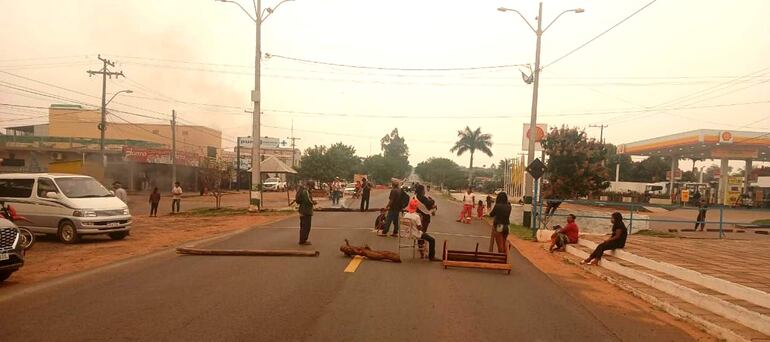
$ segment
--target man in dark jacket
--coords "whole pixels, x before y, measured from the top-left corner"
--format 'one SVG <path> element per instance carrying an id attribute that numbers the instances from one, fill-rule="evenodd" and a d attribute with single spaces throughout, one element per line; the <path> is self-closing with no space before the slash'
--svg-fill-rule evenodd
<path id="1" fill-rule="evenodd" d="M 391 236 L 395 237 L 398 236 L 399 227 L 399 223 L 401 208 L 401 189 L 399 188 L 400 184 L 399 180 L 395 179 L 392 179 L 392 189 L 389 196 L 389 200 L 388 204 L 386 208 L 388 210 L 385 223 L 382 232 L 377 235 L 382 236 L 387 236 L 391 223 L 393 224 L 394 230 Z"/>
<path id="2" fill-rule="evenodd" d="M 360 210 L 363 212 L 368 210 L 369 208 L 370 194 L 372 185 L 368 182 L 367 178 L 363 178 L 361 186 L 362 192 L 361 200 L 360 205 Z"/>
<path id="3" fill-rule="evenodd" d="M 295 202 L 299 205 L 300 221 L 300 228 L 299 245 L 312 245 L 308 239 L 311 228 L 311 223 L 313 212 L 313 206 L 317 203 L 313 201 L 309 191 L 314 188 L 314 181 L 307 181 L 306 186 L 298 188 L 295 198 Z"/>

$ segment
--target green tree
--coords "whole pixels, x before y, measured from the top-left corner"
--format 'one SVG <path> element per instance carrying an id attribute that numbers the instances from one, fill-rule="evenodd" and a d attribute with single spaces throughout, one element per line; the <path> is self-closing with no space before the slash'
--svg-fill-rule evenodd
<path id="1" fill-rule="evenodd" d="M 566 199 L 589 195 L 587 194 L 605 189 L 609 186 L 607 169 L 602 163 L 605 157 L 606 151 L 601 144 L 593 139 L 588 139 L 585 132 L 574 128 L 563 127 L 552 130 L 542 141 L 543 148 L 548 156 L 546 177 L 549 185 L 545 196 Z"/>
<path id="2" fill-rule="evenodd" d="M 332 145 L 327 149 L 325 154 L 326 164 L 331 177 L 339 177 L 346 180 L 352 180 L 354 173 L 360 169 L 361 159 L 355 155 L 356 149 L 352 146 L 344 144 L 340 142 Z"/>
<path id="3" fill-rule="evenodd" d="M 310 179 L 325 182 L 330 180 L 332 176 L 327 167 L 326 146 L 315 145 L 306 149 L 304 155 L 301 160 L 298 169 L 298 176 L 302 179 Z"/>
<path id="4" fill-rule="evenodd" d="M 467 125 L 465 129 L 457 131 L 458 140 L 450 150 L 452 152 L 460 156 L 466 152 L 470 153 L 468 184 L 473 184 L 473 163 L 474 155 L 477 150 L 491 157 L 492 155 L 491 148 L 493 144 L 491 134 L 482 133 L 480 127 L 472 131 Z"/>
<path id="5" fill-rule="evenodd" d="M 447 187 L 457 189 L 463 187 L 465 180 L 464 173 L 459 166 L 452 160 L 445 158 L 429 158 L 429 159 L 418 164 L 415 168 L 415 173 L 423 180 L 442 187 Z"/>
<path id="6" fill-rule="evenodd" d="M 379 184 L 387 184 L 392 176 L 390 172 L 386 166 L 385 159 L 382 155 L 378 154 L 376 155 L 372 155 L 364 159 L 362 165 L 363 173 L 366 173 L 368 175 L 369 179 Z"/>
<path id="7" fill-rule="evenodd" d="M 409 155 L 409 150 L 404 138 L 400 136 L 397 129 L 393 129 L 390 134 L 385 135 L 381 140 L 381 145 L 383 160 L 382 166 L 384 169 L 382 171 L 389 174 L 387 178 L 388 180 L 393 177 L 399 178 L 403 178 L 407 176 L 411 170 L 408 159 Z"/>

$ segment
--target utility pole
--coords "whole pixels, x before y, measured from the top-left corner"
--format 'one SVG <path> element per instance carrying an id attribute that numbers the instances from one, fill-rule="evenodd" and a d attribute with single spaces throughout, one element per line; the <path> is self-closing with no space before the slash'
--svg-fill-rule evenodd
<path id="1" fill-rule="evenodd" d="M 236 183 L 237 183 L 236 187 L 239 192 L 240 190 L 240 153 L 241 137 L 235 137 L 237 138 L 236 147 Z"/>
<path id="2" fill-rule="evenodd" d="M 172 136 L 172 151 L 171 155 L 172 167 L 172 187 L 176 185 L 177 180 L 176 173 L 176 114 L 175 110 L 172 110 L 171 130 Z"/>
<path id="3" fill-rule="evenodd" d="M 588 126 L 594 128 L 600 128 L 600 143 L 604 144 L 603 136 L 603 132 L 604 128 L 608 127 L 608 125 L 600 124 L 602 125 L 596 125 L 592 124 Z"/>
<path id="4" fill-rule="evenodd" d="M 252 94 L 252 98 L 254 109 L 252 127 L 252 131 L 253 143 L 251 156 L 252 160 L 252 164 L 249 212 L 259 211 L 262 205 L 261 166 L 260 150 L 261 146 L 260 120 L 261 112 L 261 85 L 260 81 L 261 71 L 261 25 L 263 20 L 262 15 L 261 0 L 254 1 L 256 17 L 255 33 L 255 43 L 256 47 L 255 56 L 255 86 Z"/>
<path id="5" fill-rule="evenodd" d="M 91 76 L 100 74 L 102 77 L 102 90 L 101 113 L 101 118 L 97 128 L 100 130 L 100 152 L 102 160 L 102 166 L 106 167 L 105 141 L 106 121 L 106 81 L 107 77 L 112 78 L 112 76 L 118 77 L 121 76 L 125 77 L 122 71 L 118 72 L 112 72 L 107 68 L 108 66 L 115 67 L 114 61 L 102 58 L 99 54 L 98 58 L 103 64 L 103 68 L 98 71 L 88 70 L 87 73 Z"/>
<path id="6" fill-rule="evenodd" d="M 295 152 L 295 141 L 297 140 L 301 140 L 301 138 L 294 137 L 293 131 L 294 133 L 293 126 L 293 121 L 292 119 L 291 132 L 291 137 L 287 137 L 287 139 L 289 139 L 293 142 L 291 143 L 292 153 L 292 168 L 296 167 L 295 158 L 296 153 Z"/>

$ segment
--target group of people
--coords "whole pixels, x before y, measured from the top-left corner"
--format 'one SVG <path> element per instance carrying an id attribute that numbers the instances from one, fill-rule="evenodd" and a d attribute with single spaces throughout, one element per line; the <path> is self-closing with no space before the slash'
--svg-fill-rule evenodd
<path id="1" fill-rule="evenodd" d="M 181 200 L 183 192 L 180 182 L 176 182 L 172 188 L 171 192 L 172 196 L 172 200 L 171 213 L 179 213 L 181 208 Z M 157 217 L 158 208 L 161 199 L 161 195 L 159 191 L 158 187 L 154 187 L 152 192 L 149 197 L 150 209 L 150 217 Z"/>
<path id="2" fill-rule="evenodd" d="M 418 247 L 423 258 L 423 244 L 428 243 L 428 259 L 432 261 L 440 261 L 435 255 L 435 239 L 427 233 L 431 220 L 431 216 L 435 215 L 438 208 L 434 199 L 427 194 L 427 189 L 423 184 L 415 183 L 414 188 L 415 196 L 411 197 L 401 189 L 399 180 L 393 179 L 391 184 L 392 188 L 390 192 L 387 206 L 381 209 L 380 214 L 375 221 L 375 231 L 379 237 L 387 237 L 390 230 L 390 226 L 393 225 L 393 232 L 389 235 L 392 237 L 398 237 L 400 226 L 400 214 L 402 210 L 406 211 L 402 219 L 408 220 L 416 229 L 413 233 L 418 240 Z"/>

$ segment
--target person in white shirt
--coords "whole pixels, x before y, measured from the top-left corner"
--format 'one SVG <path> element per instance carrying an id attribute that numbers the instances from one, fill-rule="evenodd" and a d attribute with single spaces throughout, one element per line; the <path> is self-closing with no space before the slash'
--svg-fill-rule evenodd
<path id="1" fill-rule="evenodd" d="M 177 213 L 181 212 L 180 211 L 181 203 L 181 199 L 183 192 L 181 186 L 179 182 L 175 182 L 174 186 L 172 189 L 172 213 L 176 212 Z"/>
<path id="2" fill-rule="evenodd" d="M 407 213 L 402 218 L 412 222 L 412 226 L 417 228 L 417 231 L 413 231 L 412 233 L 416 238 L 424 240 L 428 243 L 429 246 L 428 259 L 432 261 L 441 261 L 435 257 L 435 239 L 431 236 L 425 232 L 425 230 L 422 226 L 421 221 L 421 217 L 417 212 L 419 204 L 418 200 L 416 198 L 412 198 L 409 203 L 406 209 Z M 420 251 L 422 257 L 424 257 L 422 248 Z"/>
<path id="3" fill-rule="evenodd" d="M 469 224 L 471 220 L 472 215 L 472 211 L 474 207 L 475 203 L 475 196 L 473 193 L 471 188 L 469 187 L 466 192 L 463 196 L 463 208 L 460 214 L 460 216 L 457 222 L 464 222 Z"/>
<path id="4" fill-rule="evenodd" d="M 118 182 L 114 182 L 116 183 L 113 183 L 113 190 L 115 194 L 115 196 L 125 203 L 127 204 L 128 200 L 128 196 L 126 190 L 122 188 L 122 184 Z"/>

